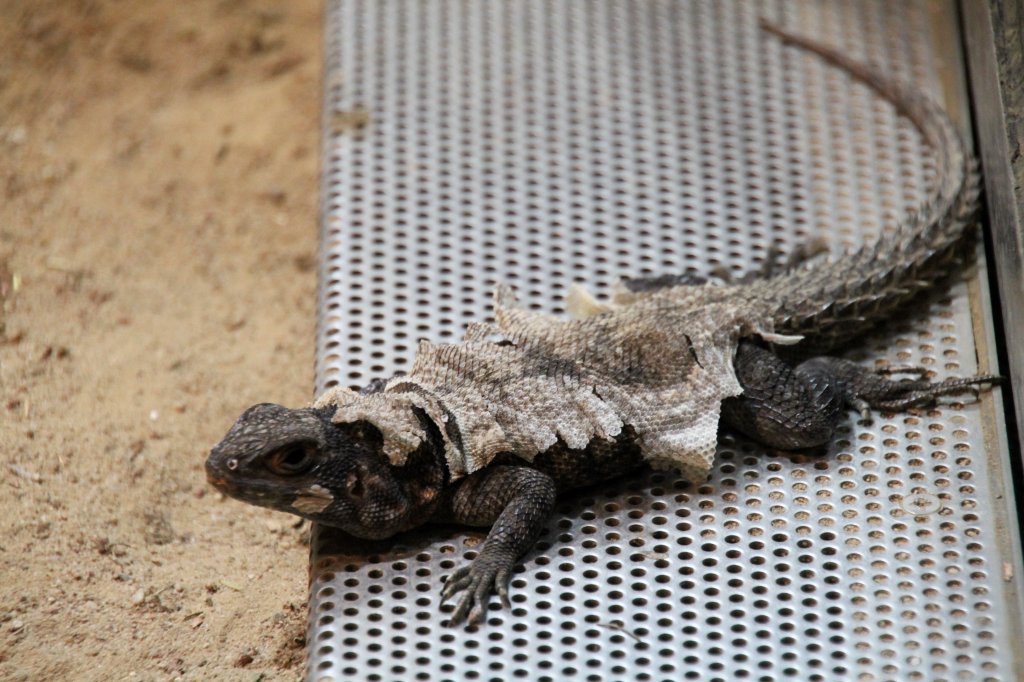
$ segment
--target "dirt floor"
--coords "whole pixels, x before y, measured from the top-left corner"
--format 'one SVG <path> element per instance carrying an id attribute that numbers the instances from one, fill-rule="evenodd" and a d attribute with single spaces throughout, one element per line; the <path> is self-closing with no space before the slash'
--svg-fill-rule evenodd
<path id="1" fill-rule="evenodd" d="M 0 525 L 0 680 L 293 680 L 302 675 L 309 528 L 295 526 L 292 518 L 225 499 L 205 484 L 204 456 L 246 405 L 264 400 L 300 405 L 312 397 L 321 9 L 320 1 L 196 0 L 177 2 L 62 0 L 19 0 L 0 3 Z"/>

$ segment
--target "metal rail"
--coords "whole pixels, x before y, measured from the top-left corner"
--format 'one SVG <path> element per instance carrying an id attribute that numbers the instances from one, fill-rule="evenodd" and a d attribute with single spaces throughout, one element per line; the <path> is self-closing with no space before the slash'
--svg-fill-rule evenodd
<path id="1" fill-rule="evenodd" d="M 508 280 L 533 307 L 559 313 L 562 293 L 572 280 L 604 292 L 617 276 L 724 268 L 741 273 L 763 260 L 773 244 L 788 250 L 822 233 L 837 249 L 863 242 L 922 199 L 934 167 L 913 129 L 868 91 L 834 70 L 758 33 L 758 14 L 881 62 L 943 98 L 963 126 L 969 125 L 953 5 L 941 2 L 724 2 L 523 0 L 332 0 L 328 12 L 317 392 L 339 383 L 355 385 L 408 367 L 418 338 L 457 341 L 466 322 L 488 316 L 492 285 Z M 513 609 L 492 611 L 481 628 L 447 629 L 439 597 L 443 576 L 472 557 L 483 533 L 435 527 L 378 545 L 357 544 L 318 527 L 312 555 L 308 679 L 313 680 L 659 680 L 1012 679 L 1021 672 L 1019 578 L 1021 572 L 1001 406 L 996 396 L 929 410 L 849 422 L 820 460 L 768 456 L 741 439 L 724 436 L 712 480 L 695 487 L 670 475 L 650 472 L 563 500 L 542 539 L 513 579 Z M 995 363 L 983 258 L 978 272 L 854 350 L 854 359 L 925 365 L 941 376 L 968 374 Z"/>

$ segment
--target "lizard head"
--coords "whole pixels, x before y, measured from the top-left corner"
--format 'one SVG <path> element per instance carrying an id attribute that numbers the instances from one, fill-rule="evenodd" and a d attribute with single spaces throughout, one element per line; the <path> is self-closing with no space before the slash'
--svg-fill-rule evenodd
<path id="1" fill-rule="evenodd" d="M 305 518 L 342 529 L 356 537 L 383 538 L 425 522 L 433 510 L 447 475 L 442 458 L 432 443 L 426 443 L 400 467 L 393 466 L 383 452 L 383 439 L 379 431 L 367 422 L 331 424 L 332 408 L 291 409 L 272 404 L 258 404 L 245 411 L 211 452 L 205 464 L 209 483 L 229 496 L 261 506 L 296 514 Z"/>

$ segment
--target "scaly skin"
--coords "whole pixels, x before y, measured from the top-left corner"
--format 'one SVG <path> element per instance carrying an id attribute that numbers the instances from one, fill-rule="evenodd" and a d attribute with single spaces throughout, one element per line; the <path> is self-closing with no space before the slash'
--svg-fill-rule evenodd
<path id="1" fill-rule="evenodd" d="M 931 196 L 913 214 L 894 229 L 883 234 L 877 242 L 824 267 L 812 262 L 760 283 L 760 291 L 767 300 L 776 302 L 775 331 L 808 336 L 802 349 L 828 350 L 865 332 L 886 319 L 943 276 L 972 232 L 979 208 L 980 180 L 975 159 L 965 152 L 963 141 L 947 116 L 933 100 L 909 84 L 888 78 L 881 71 L 856 61 L 823 44 L 790 33 L 764 21 L 761 28 L 789 43 L 810 51 L 868 85 L 914 123 L 935 156 L 938 173 Z"/>
<path id="2" fill-rule="evenodd" d="M 560 440 L 529 461 L 510 454 L 454 481 L 445 456 L 444 435 L 426 413 L 414 412 L 427 436 L 400 466 L 390 463 L 381 433 L 368 422 L 332 423 L 333 407 L 291 410 L 263 403 L 246 411 L 211 453 L 206 466 L 210 483 L 232 496 L 340 528 L 357 537 L 384 538 L 433 520 L 491 528 L 476 559 L 450 576 L 444 589 L 445 600 L 462 593 L 449 622 L 482 620 L 493 591 L 507 604 L 508 580 L 517 561 L 531 547 L 550 514 L 558 492 L 620 476 L 645 462 L 640 438 L 628 424 L 614 439 L 593 438 L 585 448 L 571 449 Z M 771 305 L 776 333 L 805 335 L 799 349 L 826 348 L 866 331 L 931 284 L 963 243 L 977 208 L 978 177 L 956 131 L 939 108 L 925 96 L 823 46 L 766 24 L 765 29 L 828 60 L 877 90 L 916 124 L 938 159 L 939 177 L 931 199 L 906 223 L 836 264 L 812 258 L 779 274 L 766 270 L 754 289 L 761 305 Z M 774 450 L 816 450 L 825 445 L 850 408 L 866 415 L 870 409 L 901 410 L 998 380 L 991 375 L 931 383 L 922 369 L 899 369 L 920 375 L 912 381 L 896 381 L 838 357 L 816 356 L 792 367 L 766 343 L 753 338 L 741 340 L 733 364 L 743 394 L 723 401 L 723 423 Z M 707 281 L 689 274 L 626 282 L 629 291 L 648 292 Z M 373 382 L 363 394 L 383 391 L 385 382 Z M 450 419 L 443 428 L 459 428 Z"/>

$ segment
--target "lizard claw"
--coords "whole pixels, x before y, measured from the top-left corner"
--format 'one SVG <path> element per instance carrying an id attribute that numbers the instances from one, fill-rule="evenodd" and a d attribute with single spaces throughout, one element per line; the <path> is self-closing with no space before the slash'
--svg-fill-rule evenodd
<path id="1" fill-rule="evenodd" d="M 469 576 L 470 566 L 463 566 L 448 576 L 443 588 L 441 601 L 444 603 L 456 593 L 468 586 L 470 581 Z"/>
<path id="2" fill-rule="evenodd" d="M 928 368 L 922 366 L 904 365 L 888 365 L 876 368 L 876 373 L 886 376 L 897 374 L 906 374 L 917 375 L 919 378 L 924 379 L 929 376 L 930 372 Z"/>
<path id="3" fill-rule="evenodd" d="M 868 402 L 858 397 L 854 397 L 849 400 L 850 405 L 858 412 L 863 420 L 869 420 L 871 417 L 871 407 Z"/>
<path id="4" fill-rule="evenodd" d="M 511 562 L 500 559 L 489 559 L 484 555 L 475 560 L 471 565 L 462 567 L 450 575 L 442 592 L 442 603 L 446 601 L 460 591 L 464 592 L 457 604 L 448 625 L 456 625 L 466 620 L 473 625 L 480 623 L 483 619 L 492 590 L 497 592 L 503 605 L 509 609 L 508 586 L 511 575 Z"/>

